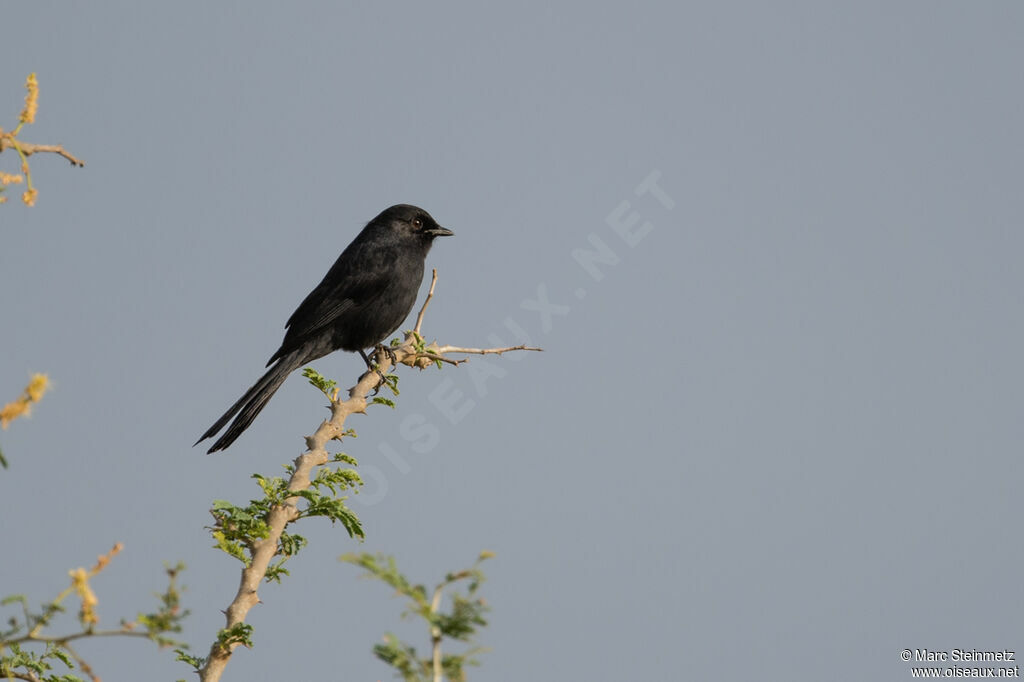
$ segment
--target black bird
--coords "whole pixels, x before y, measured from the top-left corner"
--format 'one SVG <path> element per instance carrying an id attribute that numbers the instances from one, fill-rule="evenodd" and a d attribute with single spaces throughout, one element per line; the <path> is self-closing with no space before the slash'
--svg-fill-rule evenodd
<path id="1" fill-rule="evenodd" d="M 388 208 L 371 220 L 342 253 L 320 283 L 306 297 L 287 321 L 285 339 L 266 365 L 274 365 L 219 419 L 205 432 L 196 444 L 215 435 L 234 417 L 230 426 L 213 445 L 207 453 L 227 449 L 252 422 L 292 371 L 337 349 L 360 353 L 369 365 L 364 349 L 375 347 L 400 327 L 414 305 L 423 276 L 425 258 L 435 237 L 454 235 L 452 231 L 442 227 L 423 209 L 410 205 L 400 204 Z"/>

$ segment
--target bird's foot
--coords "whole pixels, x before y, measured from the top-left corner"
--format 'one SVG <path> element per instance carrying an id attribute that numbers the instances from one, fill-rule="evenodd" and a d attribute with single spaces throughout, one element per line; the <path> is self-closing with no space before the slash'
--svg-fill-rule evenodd
<path id="1" fill-rule="evenodd" d="M 361 350 L 359 352 L 367 365 L 368 369 L 375 372 L 380 379 L 380 383 L 375 387 L 372 396 L 376 396 L 379 392 L 381 387 L 387 383 L 387 376 L 380 371 L 379 366 L 372 362 L 368 356 Z M 374 350 L 374 358 L 378 354 L 382 352 L 387 355 L 393 366 L 397 366 L 397 357 L 393 349 L 382 344 L 377 344 Z"/>
<path id="2" fill-rule="evenodd" d="M 378 354 L 382 352 L 388 357 L 391 362 L 393 366 L 397 367 L 398 362 L 397 357 L 394 351 L 390 346 L 386 346 L 382 343 L 375 346 L 375 354 Z"/>

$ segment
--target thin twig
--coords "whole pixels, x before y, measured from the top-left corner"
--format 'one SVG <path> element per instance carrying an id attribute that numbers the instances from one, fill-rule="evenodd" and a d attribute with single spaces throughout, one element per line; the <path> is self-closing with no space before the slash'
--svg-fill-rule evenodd
<path id="1" fill-rule="evenodd" d="M 427 348 L 438 354 L 453 353 L 486 355 L 487 354 L 495 354 L 500 355 L 506 352 L 525 350 L 523 351 L 535 351 L 542 352 L 543 348 L 520 345 L 511 347 L 482 349 L 476 348 L 467 348 L 447 345 L 434 348 L 430 347 Z"/>
<path id="2" fill-rule="evenodd" d="M 444 353 L 476 354 L 480 355 L 495 354 L 500 355 L 506 352 L 517 351 L 534 351 L 543 352 L 542 348 L 521 345 L 511 347 L 487 349 L 467 348 L 452 346 L 439 346 L 435 343 L 427 346 L 424 350 L 403 358 L 399 362 L 422 369 L 431 364 L 438 361 L 455 366 L 468 362 L 468 358 L 453 358 L 445 357 Z"/>
<path id="3" fill-rule="evenodd" d="M 442 654 L 441 650 L 442 636 L 441 629 L 436 625 L 431 625 L 432 648 L 433 682 L 443 682 L 442 669 Z M 444 583 L 437 586 L 434 592 L 430 607 L 431 615 L 436 615 L 440 607 L 443 593 Z"/>
<path id="4" fill-rule="evenodd" d="M 64 642 L 63 647 L 72 657 L 76 662 L 83 673 L 89 676 L 93 682 L 100 682 L 100 678 L 95 675 L 91 667 L 71 646 Z"/>
<path id="5" fill-rule="evenodd" d="M 53 643 L 63 645 L 68 642 L 84 638 L 120 636 L 150 638 L 150 633 L 127 629 L 121 629 L 119 630 L 91 630 L 82 631 L 68 635 L 55 636 L 26 635 L 9 640 L 8 639 L 7 644 L 17 644 L 28 642 Z"/>
<path id="6" fill-rule="evenodd" d="M 427 296 L 421 309 L 417 317 L 416 323 L 413 330 L 419 334 L 421 327 L 427 307 L 432 299 L 434 293 L 434 289 L 437 281 L 437 271 L 435 267 L 432 271 L 432 281 Z"/>
<path id="7" fill-rule="evenodd" d="M 9 148 L 14 148 L 20 150 L 21 154 L 27 157 L 37 153 L 55 153 L 67 159 L 73 166 L 84 167 L 85 162 L 74 156 L 60 145 L 48 145 L 28 143 L 20 140 L 16 140 L 13 136 L 7 135 L 0 135 L 0 153 Z"/>

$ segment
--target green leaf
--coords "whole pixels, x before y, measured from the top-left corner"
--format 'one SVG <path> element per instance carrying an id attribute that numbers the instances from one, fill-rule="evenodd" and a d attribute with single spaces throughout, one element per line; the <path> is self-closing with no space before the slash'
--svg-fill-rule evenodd
<path id="1" fill-rule="evenodd" d="M 53 649 L 48 648 L 46 655 L 61 661 L 63 663 L 70 669 L 74 669 L 74 662 L 70 655 L 65 651 L 57 646 L 53 646 Z"/>
<path id="2" fill-rule="evenodd" d="M 244 548 L 239 542 L 229 539 L 223 531 L 214 530 L 210 532 L 216 542 L 215 547 L 237 559 L 248 567 L 250 564 L 250 559 L 246 553 Z"/>
<path id="3" fill-rule="evenodd" d="M 180 649 L 175 649 L 174 652 L 176 655 L 176 661 L 181 661 L 191 666 L 197 672 L 206 664 L 206 657 L 193 656 Z"/>
<path id="4" fill-rule="evenodd" d="M 3 598 L 4 599 L 0 599 L 0 606 L 5 606 L 14 603 L 19 603 L 23 605 L 23 606 L 27 606 L 27 599 L 25 595 L 19 594 L 14 594 Z"/>
<path id="5" fill-rule="evenodd" d="M 303 536 L 282 532 L 279 542 L 278 552 L 286 557 L 294 556 L 309 543 Z"/>
<path id="6" fill-rule="evenodd" d="M 357 472 L 351 469 L 341 469 L 333 470 L 325 466 L 318 471 L 317 475 L 311 482 L 311 486 L 318 491 L 322 488 L 327 488 L 335 495 L 343 491 L 363 485 L 363 481 Z"/>
<path id="7" fill-rule="evenodd" d="M 218 632 L 217 637 L 218 642 L 221 647 L 228 649 L 233 645 L 241 645 L 251 649 L 253 645 L 251 638 L 253 627 L 246 623 L 238 623 L 230 628 L 223 629 Z"/>
<path id="8" fill-rule="evenodd" d="M 483 600 L 472 598 L 472 593 L 484 579 L 483 573 L 477 568 L 480 562 L 494 556 L 492 552 L 483 551 L 471 568 L 448 573 L 435 590 L 441 590 L 451 584 L 469 580 L 468 594 L 453 593 L 451 612 L 433 612 L 433 599 L 428 599 L 426 588 L 422 585 L 413 585 L 399 572 L 394 558 L 383 554 L 346 554 L 340 559 L 364 569 L 368 576 L 381 580 L 409 599 L 409 606 L 403 615 L 417 615 L 430 626 L 432 638 L 437 631 L 444 638 L 470 642 L 479 628 L 486 625 L 483 615 L 489 609 Z M 384 638 L 384 644 L 374 645 L 374 653 L 378 658 L 397 670 L 402 679 L 428 682 L 433 679 L 431 659 L 418 659 L 415 648 L 389 633 Z M 480 665 L 475 657 L 486 649 L 472 645 L 468 650 L 454 654 L 450 653 L 443 656 L 441 661 L 443 672 L 450 682 L 465 682 L 465 666 Z"/>
<path id="9" fill-rule="evenodd" d="M 343 462 L 351 465 L 352 466 L 358 466 L 358 462 L 354 458 L 350 456 L 345 453 L 341 452 L 334 454 L 331 461 L 334 462 Z"/>
<path id="10" fill-rule="evenodd" d="M 337 382 L 333 380 L 328 380 L 311 367 L 307 367 L 302 370 L 302 374 L 308 379 L 310 384 L 317 388 L 329 398 L 333 400 L 334 396 L 334 391 L 337 386 Z"/>
<path id="11" fill-rule="evenodd" d="M 385 644 L 374 645 L 374 654 L 381 660 L 398 671 L 399 675 L 407 682 L 425 682 L 431 679 L 429 665 L 426 660 L 419 660 L 414 647 L 404 644 L 393 633 L 389 633 L 384 636 Z"/>

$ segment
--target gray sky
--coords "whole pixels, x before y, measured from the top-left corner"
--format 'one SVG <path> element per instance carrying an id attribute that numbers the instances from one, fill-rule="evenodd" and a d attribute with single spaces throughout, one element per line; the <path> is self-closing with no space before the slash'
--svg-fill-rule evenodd
<path id="1" fill-rule="evenodd" d="M 204 654 L 237 585 L 237 564 L 209 547 L 210 502 L 255 496 L 251 473 L 277 474 L 324 415 L 322 396 L 293 376 L 228 454 L 208 457 L 190 445 L 260 374 L 292 311 L 364 223 L 393 202 L 419 203 L 457 235 L 437 243 L 428 260 L 441 276 L 424 331 L 445 343 L 478 346 L 524 334 L 547 352 L 420 374 L 405 370 L 396 412 L 381 407 L 351 421 L 361 436 L 344 447 L 361 462 L 367 488 L 353 502 L 369 537 L 361 546 L 321 521 L 295 529 L 311 540 L 283 586 L 266 586 L 250 619 L 258 648 L 235 655 L 227 679 L 391 679 L 369 649 L 387 629 L 426 641 L 398 617 L 403 605 L 335 557 L 357 550 L 392 552 L 412 577 L 427 582 L 493 549 L 484 595 L 494 608 L 480 641 L 493 648 L 471 680 L 910 680 L 901 649 L 1024 649 L 1020 543 L 1024 378 L 1021 160 L 1024 149 L 1024 7 L 1007 2 L 605 4 L 157 3 L 36 1 L 9 5 L 0 72 L 0 126 L 13 127 L 31 70 L 41 81 L 40 115 L 23 139 L 65 144 L 89 165 L 75 170 L 58 158 L 33 159 L 38 207 L 0 206 L 3 351 L 0 397 L 14 397 L 33 371 L 47 371 L 56 386 L 32 417 L 0 434 L 11 469 L 0 474 L 5 561 L 0 562 L 0 594 L 22 592 L 41 602 L 65 587 L 67 573 L 121 540 L 126 549 L 96 582 L 103 625 L 134 614 L 161 585 L 161 561 L 186 560 L 187 639 Z M 188 677 L 187 668 L 143 643 L 103 641 L 79 646 L 106 681 Z M 339 353 L 314 364 L 347 387 L 361 371 L 359 357 Z M 417 448 L 399 428 L 412 417 L 437 428 L 437 445 Z M 611 251 L 595 272 L 573 256 L 596 242 Z M 438 404 L 457 389 L 466 415 L 455 423 Z M 15 171 L 17 158 L 4 153 L 0 170 Z M 636 192 L 652 176 L 660 191 Z"/>

